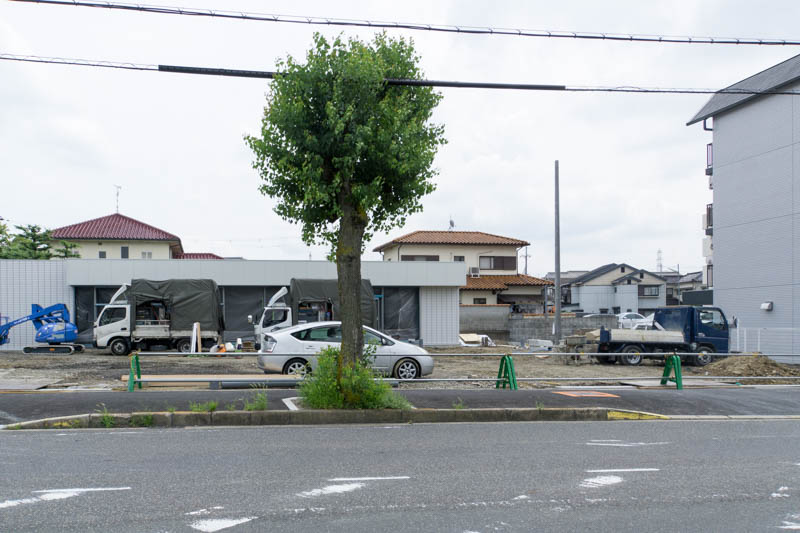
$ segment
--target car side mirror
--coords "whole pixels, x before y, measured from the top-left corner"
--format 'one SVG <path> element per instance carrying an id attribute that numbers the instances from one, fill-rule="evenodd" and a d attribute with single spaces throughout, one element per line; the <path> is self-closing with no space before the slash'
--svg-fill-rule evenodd
<path id="1" fill-rule="evenodd" d="M 247 320 L 248 324 L 253 324 L 253 316 L 251 315 L 247 315 Z"/>

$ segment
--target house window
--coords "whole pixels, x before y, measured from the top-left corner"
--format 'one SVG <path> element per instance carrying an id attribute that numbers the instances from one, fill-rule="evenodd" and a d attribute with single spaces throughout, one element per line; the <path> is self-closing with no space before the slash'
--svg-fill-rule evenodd
<path id="1" fill-rule="evenodd" d="M 627 281 L 628 286 L 629 285 L 631 284 L 631 280 L 629 278 Z"/>
<path id="2" fill-rule="evenodd" d="M 101 259 L 105 259 L 106 257 L 106 251 L 99 251 L 98 256 Z"/>
<path id="3" fill-rule="evenodd" d="M 473 298 L 473 304 L 480 305 L 486 304 L 487 301 L 486 298 Z"/>
<path id="4" fill-rule="evenodd" d="M 152 259 L 152 252 L 150 251 L 142 251 L 141 254 L 141 258 L 144 259 Z"/>
<path id="5" fill-rule="evenodd" d="M 457 262 L 464 262 L 465 260 L 465 256 L 454 256 L 454 261 Z"/>
<path id="6" fill-rule="evenodd" d="M 483 270 L 517 270 L 517 256 L 481 256 L 479 260 L 479 267 Z"/>
<path id="7" fill-rule="evenodd" d="M 659 294 L 659 286 L 639 286 L 639 296 L 648 297 L 657 297 Z"/>
<path id="8" fill-rule="evenodd" d="M 625 268 L 623 265 L 620 269 L 620 272 L 623 273 L 625 272 Z"/>
<path id="9" fill-rule="evenodd" d="M 619 307 L 613 307 L 612 310 L 613 314 L 620 314 L 621 310 L 621 308 Z"/>
<path id="10" fill-rule="evenodd" d="M 667 288 L 666 296 L 671 297 L 674 295 L 674 289 L 672 288 Z"/>
<path id="11" fill-rule="evenodd" d="M 644 278 L 644 273 L 640 272 L 639 276 L 641 280 L 642 279 Z"/>
<path id="12" fill-rule="evenodd" d="M 439 261 L 439 255 L 401 255 L 401 261 Z"/>
<path id="13" fill-rule="evenodd" d="M 129 247 L 127 246 L 122 246 L 121 249 L 121 258 L 124 259 L 128 259 L 129 257 Z"/>

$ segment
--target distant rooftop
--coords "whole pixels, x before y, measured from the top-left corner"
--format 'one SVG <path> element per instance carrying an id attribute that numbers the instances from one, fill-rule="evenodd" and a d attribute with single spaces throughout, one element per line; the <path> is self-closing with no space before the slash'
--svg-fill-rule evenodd
<path id="1" fill-rule="evenodd" d="M 522 240 L 490 234 L 482 232 L 466 231 L 416 231 L 397 238 L 376 248 L 372 251 L 379 252 L 394 245 L 407 244 L 440 245 L 505 245 L 521 247 L 531 244 Z"/>
<path id="2" fill-rule="evenodd" d="M 800 54 L 734 84 L 722 90 L 742 90 L 754 92 L 760 92 L 773 91 L 800 80 Z M 686 125 L 691 125 L 739 106 L 763 95 L 757 94 L 742 94 L 717 92 Z"/>
<path id="3" fill-rule="evenodd" d="M 63 240 L 85 240 L 89 239 L 120 240 L 174 241 L 180 242 L 180 238 L 173 234 L 121 214 L 117 213 L 101 217 L 55 229 L 51 233 L 52 238 Z"/>

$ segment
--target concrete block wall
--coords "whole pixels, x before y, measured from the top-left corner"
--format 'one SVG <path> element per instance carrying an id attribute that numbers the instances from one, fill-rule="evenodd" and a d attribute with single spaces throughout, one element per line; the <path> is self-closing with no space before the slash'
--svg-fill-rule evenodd
<path id="1" fill-rule="evenodd" d="M 461 305 L 459 320 L 461 333 L 470 333 L 487 334 L 491 336 L 499 334 L 504 338 L 508 336 L 510 310 L 510 306 L 506 305 L 498 306 L 483 306 Z"/>
<path id="2" fill-rule="evenodd" d="M 59 303 L 66 304 L 71 314 L 74 314 L 74 290 L 66 284 L 64 261 L 56 260 L 0 260 L 0 322 L 5 323 L 30 314 L 32 304 L 38 304 L 44 307 Z M 31 321 L 12 328 L 9 337 L 10 343 L 0 346 L 0 350 L 18 350 L 35 344 L 35 329 Z"/>
<path id="3" fill-rule="evenodd" d="M 555 340 L 552 330 L 553 326 L 553 318 L 551 314 L 549 317 L 526 317 L 510 316 L 509 321 L 509 341 L 521 344 L 531 338 L 549 340 Z M 561 317 L 562 338 L 582 331 L 603 328 L 609 329 L 616 328 L 618 321 L 615 315 L 583 318 L 571 317 Z"/>

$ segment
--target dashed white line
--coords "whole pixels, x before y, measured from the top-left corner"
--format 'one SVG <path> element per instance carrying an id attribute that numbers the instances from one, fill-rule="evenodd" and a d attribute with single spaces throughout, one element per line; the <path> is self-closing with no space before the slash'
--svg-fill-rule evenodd
<path id="1" fill-rule="evenodd" d="M 206 519 L 197 521 L 189 524 L 189 527 L 205 533 L 212 533 L 251 521 L 258 517 L 244 517 L 246 518 L 234 519 Z"/>
<path id="2" fill-rule="evenodd" d="M 597 488 L 611 485 L 621 483 L 623 480 L 623 478 L 618 476 L 597 476 L 599 477 L 590 478 L 583 480 L 580 484 L 581 487 L 586 488 Z"/>
<path id="3" fill-rule="evenodd" d="M 366 485 L 363 483 L 348 483 L 350 484 L 330 485 L 319 489 L 315 489 L 298 493 L 297 495 L 303 497 L 314 497 L 324 495 L 345 493 L 360 489 Z"/>
<path id="4" fill-rule="evenodd" d="M 609 441 L 591 441 L 586 443 L 587 445 L 594 446 L 628 447 L 650 446 L 655 445 L 665 445 L 670 443 L 668 442 L 655 442 L 651 443 L 643 442 L 623 442 L 619 441 L 615 442 Z"/>
<path id="5" fill-rule="evenodd" d="M 657 472 L 661 470 L 657 468 L 628 468 L 626 469 L 596 469 L 586 470 L 587 473 L 604 473 L 627 472 Z"/>
<path id="6" fill-rule="evenodd" d="M 0 503 L 0 509 L 14 507 L 20 505 L 37 503 L 45 501 L 53 501 L 65 499 L 77 496 L 89 492 L 114 491 L 130 490 L 130 487 L 110 487 L 106 488 L 79 488 L 57 489 L 52 489 L 32 491 L 32 493 L 42 495 L 32 498 L 27 498 L 12 500 L 7 500 Z"/>
<path id="7" fill-rule="evenodd" d="M 327 481 L 337 482 L 348 481 L 365 481 L 388 480 L 401 480 L 410 479 L 410 476 L 388 476 L 386 477 L 364 477 L 342 478 L 332 478 Z"/>

